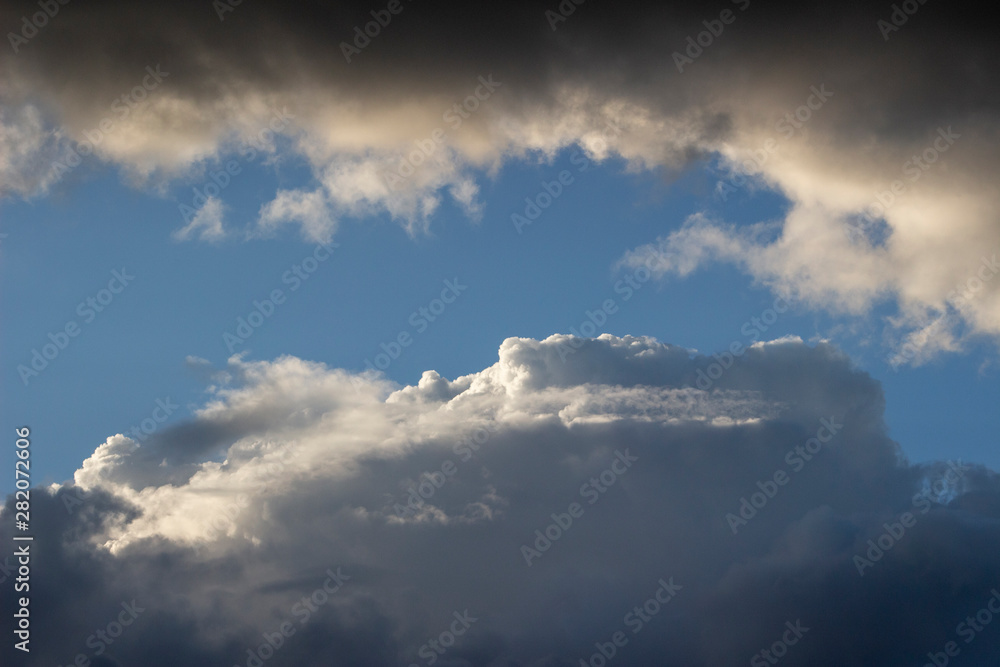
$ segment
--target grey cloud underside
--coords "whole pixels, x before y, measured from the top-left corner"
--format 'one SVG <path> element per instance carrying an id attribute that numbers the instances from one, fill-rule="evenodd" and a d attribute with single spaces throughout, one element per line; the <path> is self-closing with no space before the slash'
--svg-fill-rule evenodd
<path id="1" fill-rule="evenodd" d="M 881 387 L 834 348 L 787 341 L 753 347 L 705 392 L 696 385 L 715 360 L 647 339 L 603 337 L 566 356 L 569 337 L 506 340 L 497 366 L 450 382 L 430 371 L 417 386 L 400 389 L 290 359 L 244 365 L 242 378 L 189 425 L 145 446 L 196 470 L 166 482 L 147 475 L 149 463 L 96 453 L 75 477 L 88 496 L 68 514 L 64 497 L 79 493 L 72 484 L 33 496 L 39 548 L 31 578 L 37 637 L 60 637 L 38 644 L 37 664 L 63 664 L 87 649 L 84 640 L 132 598 L 147 610 L 108 652 L 123 665 L 245 665 L 246 650 L 287 620 L 297 631 L 266 665 L 366 665 L 427 664 L 416 652 L 464 609 L 478 619 L 438 663 L 449 665 L 575 665 L 619 629 L 630 634 L 620 665 L 741 665 L 781 636 L 785 622 L 800 619 L 809 631 L 782 662 L 791 665 L 910 665 L 954 637 L 955 625 L 984 605 L 1000 576 L 1000 485 L 994 472 L 970 464 L 958 483 L 929 496 L 926 515 L 914 508 L 913 496 L 948 472 L 948 463 L 910 465 L 885 430 Z M 209 499 L 216 492 L 232 501 L 246 472 L 270 456 L 279 461 L 224 530 L 204 538 L 188 531 L 223 511 Z M 852 559 L 906 510 L 919 520 L 862 578 Z M 779 468 L 791 479 L 735 536 L 725 517 Z M 622 617 L 670 578 L 684 588 L 636 636 L 628 632 Z M 520 549 L 574 501 L 585 513 L 528 567 Z M 339 565 L 351 579 L 303 626 L 291 610 Z M 293 379 L 308 410 L 253 419 L 244 407 L 281 391 Z M 458 471 L 414 513 L 400 513 L 393 507 L 448 459 Z M 785 462 L 786 453 L 816 434 L 823 418 L 844 426 L 798 473 Z M 612 464 L 617 449 L 637 459 L 592 506 L 580 486 Z M 200 432 L 227 451 L 222 466 L 179 446 Z M 988 631 L 962 651 L 965 661 L 995 655 L 997 641 Z M 461 445 L 481 428 L 480 449 L 467 461 Z M 10 537 L 12 520 L 9 501 L 0 535 Z M 241 425 L 220 437 L 217 422 Z M 6 595 L 0 611 L 12 612 Z"/>

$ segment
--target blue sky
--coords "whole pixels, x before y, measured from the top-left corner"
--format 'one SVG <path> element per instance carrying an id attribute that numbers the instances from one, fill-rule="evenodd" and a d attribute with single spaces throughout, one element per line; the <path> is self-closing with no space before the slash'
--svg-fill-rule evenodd
<path id="1" fill-rule="evenodd" d="M 702 162 L 667 180 L 656 174 L 629 174 L 615 159 L 581 168 L 570 160 L 582 152 L 571 148 L 540 164 L 512 163 L 494 178 L 484 178 L 485 211 L 477 222 L 446 202 L 434 217 L 430 231 L 411 236 L 386 215 L 343 221 L 332 257 L 298 286 L 286 274 L 316 247 L 289 229 L 267 239 L 229 239 L 216 243 L 182 243 L 169 236 L 183 221 L 177 205 L 191 190 L 182 184 L 163 194 L 131 188 L 109 169 L 46 200 L 4 203 L 3 306 L 12 325 L 4 328 L 4 413 L 9 427 L 31 422 L 48 445 L 35 453 L 44 480 L 62 483 L 107 436 L 137 427 L 167 397 L 180 406 L 165 424 L 191 418 L 191 407 L 201 405 L 210 374 L 184 361 L 191 355 L 222 369 L 231 351 L 222 337 L 276 288 L 287 298 L 237 351 L 260 361 L 288 354 L 358 372 L 404 330 L 414 340 L 384 372 L 400 385 L 415 383 L 426 369 L 452 379 L 495 363 L 498 344 L 510 336 L 541 338 L 577 327 L 609 297 L 620 306 L 599 332 L 650 336 L 711 355 L 735 342 L 750 343 L 741 327 L 773 304 L 774 294 L 731 266 L 714 266 L 684 278 L 651 279 L 626 302 L 613 286 L 632 269 L 615 267 L 626 251 L 679 228 L 686 217 L 705 208 L 738 225 L 778 219 L 789 202 L 774 192 L 741 190 L 724 202 L 710 194 L 719 179 Z M 1000 426 L 999 391 L 988 343 L 918 368 L 892 368 L 874 337 L 884 306 L 859 326 L 858 318 L 834 316 L 797 305 L 761 334 L 764 340 L 796 335 L 807 341 L 829 339 L 851 354 L 857 365 L 884 384 L 890 433 L 913 461 L 954 458 L 1000 465 L 991 435 Z M 249 230 L 262 200 L 302 171 L 251 164 L 223 192 L 229 221 Z M 520 235 L 510 217 L 566 169 L 576 180 Z M 38 376 L 24 384 L 17 369 L 70 321 L 79 322 L 81 331 Z M 444 281 L 455 279 L 469 288 L 420 334 L 409 317 L 439 295 Z M 78 313 L 77 306 L 106 286 L 114 271 L 124 269 L 136 277 L 101 313 Z"/>

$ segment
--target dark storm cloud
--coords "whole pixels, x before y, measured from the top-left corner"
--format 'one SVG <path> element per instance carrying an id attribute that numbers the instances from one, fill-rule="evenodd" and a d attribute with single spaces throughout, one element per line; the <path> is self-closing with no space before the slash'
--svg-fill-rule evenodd
<path id="1" fill-rule="evenodd" d="M 960 461 L 910 465 L 885 431 L 881 387 L 834 348 L 787 341 L 752 347 L 720 375 L 717 357 L 691 356 L 648 339 L 604 337 L 559 360 L 566 337 L 506 340 L 495 367 L 450 382 L 433 374 L 382 401 L 384 386 L 358 392 L 348 376 L 291 359 L 247 365 L 242 381 L 187 427 L 192 434 L 212 419 L 246 420 L 244 408 L 295 384 L 303 404 L 327 396 L 328 407 L 289 416 L 272 411 L 269 424 L 250 423 L 221 466 L 208 460 L 180 483 L 150 482 L 124 458 L 94 455 L 76 476 L 93 493 L 70 513 L 60 498 L 74 489 L 37 493 L 38 547 L 46 550 L 33 569 L 32 590 L 40 601 L 39 635 L 69 638 L 39 643 L 37 658 L 65 665 L 118 607 L 134 598 L 145 610 L 108 653 L 123 664 L 241 664 L 287 621 L 294 630 L 265 665 L 428 665 L 432 639 L 452 643 L 436 664 L 579 665 L 622 630 L 628 642 L 616 649 L 620 665 L 742 665 L 798 627 L 800 635 L 781 662 L 788 665 L 913 664 L 955 639 L 968 656 L 996 651 L 990 627 L 966 646 L 956 626 L 987 603 L 1000 577 L 1000 485 L 994 472 Z M 697 389 L 701 371 L 718 377 L 708 392 Z M 335 575 L 344 579 L 334 593 L 316 593 Z M 12 526 L 8 506 L 1 529 L 9 536 Z"/>
<path id="2" fill-rule="evenodd" d="M 212 3 L 188 2 L 124 6 L 112 2 L 70 3 L 15 55 L 8 48 L 3 61 L 14 70 L 36 73 L 41 90 L 51 82 L 74 90 L 113 93 L 136 77 L 135 65 L 160 62 L 177 77 L 177 86 L 191 96 L 209 98 L 230 86 L 255 85 L 289 91 L 307 77 L 318 83 L 338 83 L 392 98 L 433 86 L 457 83 L 452 77 L 501 68 L 524 88 L 568 76 L 613 78 L 621 85 L 652 86 L 645 77 L 684 48 L 683 39 L 705 29 L 702 24 L 728 9 L 738 17 L 706 51 L 756 56 L 728 64 L 737 69 L 760 66 L 755 60 L 772 60 L 779 72 L 814 66 L 817 58 L 828 66 L 843 67 L 843 57 L 855 62 L 888 47 L 875 22 L 892 14 L 892 4 L 720 2 L 713 6 L 669 5 L 661 3 L 582 3 L 553 28 L 547 12 L 559 12 L 559 3 L 419 3 L 400 0 L 401 9 L 352 63 L 347 63 L 340 43 L 353 40 L 353 29 L 373 20 L 371 12 L 383 12 L 385 3 L 359 2 L 348 3 L 244 4 L 220 18 Z M 894 55 L 875 65 L 870 80 L 889 70 L 908 71 L 910 63 L 900 61 L 911 56 L 932 67 L 922 73 L 922 86 L 941 85 L 936 104 L 969 110 L 969 100 L 984 110 L 995 110 L 995 90 L 962 86 L 969 78 L 991 76 L 983 60 L 990 53 L 985 29 L 962 5 L 922 6 L 905 28 L 890 35 Z M 38 11 L 37 2 L 6 2 L 2 17 L 6 28 L 17 33 L 22 18 Z M 907 116 L 928 112 L 910 98 L 887 100 Z M 379 90 L 384 79 L 405 87 Z M 790 58 L 792 46 L 808 58 Z"/>
<path id="3" fill-rule="evenodd" d="M 924 5 L 886 42 L 876 24 L 890 15 L 892 7 L 858 3 L 719 3 L 715 6 L 592 2 L 576 5 L 565 21 L 553 22 L 545 12 L 559 12 L 560 3 L 416 3 L 400 0 L 401 11 L 348 63 L 342 49 L 385 3 L 345 3 L 241 4 L 219 18 L 211 2 L 129 5 L 107 2 L 64 5 L 27 44 L 0 52 L 0 66 L 7 80 L 7 104 L 34 100 L 75 138 L 108 115 L 111 102 L 141 83 L 147 66 L 159 64 L 168 74 L 161 97 L 171 108 L 153 108 L 156 121 L 117 146 L 105 145 L 105 157 L 148 169 L 189 164 L 210 155 L 260 100 L 279 101 L 304 114 L 309 132 L 321 132 L 324 120 L 316 105 L 333 99 L 381 110 L 428 104 L 437 97 L 462 99 L 477 76 L 493 73 L 506 86 L 502 112 L 513 121 L 530 121 L 535 109 L 558 109 L 565 87 L 581 86 L 645 106 L 658 116 L 692 115 L 694 134 L 651 158 L 671 164 L 731 137 L 732 96 L 744 96 L 751 107 L 770 95 L 775 107 L 798 102 L 799 92 L 820 81 L 859 101 L 827 112 L 829 127 L 858 145 L 874 137 L 891 142 L 921 138 L 928 124 L 972 119 L 995 120 L 998 89 L 982 24 L 954 5 Z M 686 39 L 706 30 L 705 21 L 723 31 L 679 74 L 674 55 L 690 48 Z M 13 1 L 0 10 L 0 24 L 16 33 L 23 17 L 38 11 L 37 3 Z M 160 129 L 184 139 L 171 149 L 140 135 Z M 189 124 L 183 128 L 165 127 L 171 113 Z M 727 25 L 718 21 L 724 10 L 734 19 Z"/>

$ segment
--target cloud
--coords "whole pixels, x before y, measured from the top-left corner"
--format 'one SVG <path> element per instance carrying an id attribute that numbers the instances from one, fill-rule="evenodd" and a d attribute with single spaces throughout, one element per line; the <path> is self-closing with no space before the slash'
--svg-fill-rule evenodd
<path id="1" fill-rule="evenodd" d="M 681 228 L 624 254 L 619 264 L 625 267 L 647 266 L 654 275 L 684 277 L 713 263 L 729 263 L 738 266 L 759 283 L 806 306 L 840 315 L 867 316 L 876 306 L 895 302 L 897 313 L 887 319 L 889 335 L 899 341 L 889 356 L 893 367 L 908 363 L 919 365 L 944 352 L 959 352 L 977 337 L 1000 335 L 1000 321 L 996 317 L 1000 299 L 1000 281 L 992 280 L 1000 271 L 992 247 L 960 242 L 947 247 L 925 247 L 915 252 L 901 244 L 907 231 L 891 225 L 892 236 L 885 245 L 875 245 L 844 233 L 855 222 L 847 210 L 831 211 L 823 206 L 809 207 L 795 206 L 780 223 L 766 222 L 739 227 L 698 214 L 690 216 Z M 920 206 L 925 210 L 937 206 L 938 202 L 923 198 Z M 931 224 L 913 233 L 937 235 Z M 983 217 L 983 232 L 989 230 Z"/>
<path id="2" fill-rule="evenodd" d="M 29 104 L 7 109 L 0 105 L 0 197 L 15 195 L 28 196 L 37 191 L 49 188 L 58 179 L 52 170 L 52 160 L 61 143 L 57 130 L 46 128 L 39 109 Z"/>
<path id="3" fill-rule="evenodd" d="M 188 224 L 173 233 L 173 238 L 180 241 L 188 240 L 196 234 L 200 241 L 218 241 L 224 238 L 226 234 L 223 224 L 223 218 L 225 207 L 221 200 L 210 196 L 205 202 L 192 216 Z"/>
<path id="4" fill-rule="evenodd" d="M 320 243 L 328 243 L 337 225 L 323 192 L 319 190 L 309 192 L 298 190 L 294 191 L 284 190 L 278 192 L 275 199 L 262 206 L 258 221 L 258 229 L 265 234 L 272 233 L 275 228 L 287 223 L 300 223 L 304 237 Z"/>
<path id="5" fill-rule="evenodd" d="M 954 627 L 985 604 L 1000 573 L 994 554 L 1000 545 L 1000 484 L 994 472 L 961 462 L 910 465 L 886 432 L 881 387 L 834 347 L 789 340 L 755 344 L 738 358 L 702 356 L 648 338 L 603 336 L 584 342 L 560 334 L 542 341 L 514 338 L 504 341 L 494 366 L 450 381 L 428 370 L 417 385 L 402 387 L 287 356 L 268 362 L 233 358 L 193 420 L 138 442 L 112 435 L 78 470 L 72 482 L 32 493 L 41 550 L 33 563 L 32 588 L 38 635 L 61 638 L 37 646 L 37 659 L 64 665 L 87 648 L 87 638 L 132 600 L 145 610 L 107 652 L 123 664 L 244 664 L 284 622 L 294 629 L 266 665 L 425 664 L 432 653 L 444 664 L 562 665 L 587 660 L 620 629 L 629 641 L 617 649 L 622 664 L 721 665 L 744 663 L 782 637 L 788 621 L 809 628 L 784 659 L 791 665 L 913 664 L 954 638 Z M 856 560 L 901 520 L 909 524 L 868 567 Z M 667 606 L 649 604 L 644 621 L 631 610 L 653 598 L 662 581 L 680 587 Z M 995 644 L 985 636 L 961 651 L 984 659 Z M 465 632 L 429 644 L 454 629 L 455 613 L 475 619 Z M 349 576 L 335 592 L 314 595 L 333 573 Z M 0 518 L 0 535 L 12 533 L 12 498 Z M 703 374 L 715 378 L 709 391 L 698 388 Z"/>

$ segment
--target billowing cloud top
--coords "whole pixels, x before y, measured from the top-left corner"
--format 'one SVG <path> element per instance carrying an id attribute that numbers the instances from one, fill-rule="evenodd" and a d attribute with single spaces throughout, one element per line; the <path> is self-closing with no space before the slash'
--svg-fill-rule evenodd
<path id="1" fill-rule="evenodd" d="M 834 348 L 790 339 L 756 344 L 740 356 L 703 356 L 647 338 L 601 336 L 591 341 L 559 335 L 543 340 L 507 339 L 493 367 L 451 381 L 429 370 L 416 386 L 396 387 L 376 376 L 357 376 L 291 357 L 263 363 L 233 358 L 194 420 L 139 442 L 118 434 L 101 444 L 67 484 L 34 492 L 38 547 L 32 571 L 33 630 L 55 640 L 38 643 L 37 664 L 68 664 L 80 653 L 102 665 L 554 665 L 603 664 L 594 654 L 614 652 L 619 665 L 709 665 L 768 664 L 762 650 L 790 665 L 913 665 L 955 640 L 965 656 L 983 655 L 993 644 L 960 624 L 991 602 L 1000 574 L 1000 483 L 994 473 L 957 461 L 911 466 L 885 431 L 881 387 Z M 13 498 L 0 518 L 3 539 L 13 532 Z M 9 596 L 4 596 L 0 612 L 11 613 Z"/>

